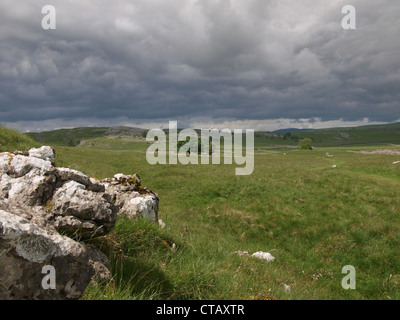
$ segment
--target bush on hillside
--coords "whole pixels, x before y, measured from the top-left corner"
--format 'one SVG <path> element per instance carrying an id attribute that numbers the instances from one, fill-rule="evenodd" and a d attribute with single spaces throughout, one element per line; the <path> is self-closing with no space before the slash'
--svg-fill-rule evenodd
<path id="1" fill-rule="evenodd" d="M 312 140 L 309 138 L 304 138 L 299 141 L 299 148 L 302 150 L 312 150 Z"/>

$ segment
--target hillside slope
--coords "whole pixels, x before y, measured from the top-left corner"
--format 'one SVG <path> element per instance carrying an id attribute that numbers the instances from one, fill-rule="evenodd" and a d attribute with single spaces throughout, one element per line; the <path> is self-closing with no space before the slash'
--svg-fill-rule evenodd
<path id="1" fill-rule="evenodd" d="M 309 138 L 313 140 L 313 146 L 320 147 L 324 147 L 348 145 L 400 144 L 400 122 L 390 124 L 333 128 L 286 132 L 271 132 L 261 131 L 255 132 L 255 147 L 280 146 L 297 146 L 300 139 Z M 143 144 L 143 138 L 148 130 L 139 128 L 127 127 L 87 127 L 85 128 L 63 129 L 38 133 L 28 133 L 27 135 L 31 137 L 42 145 L 63 146 L 77 146 L 84 142 L 98 144 L 100 142 L 96 140 L 106 138 L 109 140 L 106 144 L 103 140 L 99 145 L 115 145 L 115 148 L 125 148 L 127 144 L 132 145 L 139 143 Z M 132 138 L 142 138 L 142 141 L 138 141 Z M 168 130 L 164 131 L 168 134 Z"/>
<path id="2" fill-rule="evenodd" d="M 34 147 L 38 147 L 39 143 L 35 141 L 31 138 L 15 130 L 2 127 L 0 127 L 0 152 L 20 150 L 21 151 L 26 151 Z"/>
<path id="3" fill-rule="evenodd" d="M 400 122 L 388 124 L 353 127 L 346 127 L 322 129 L 318 129 L 307 131 L 300 131 L 280 133 L 278 132 L 255 132 L 255 140 L 256 146 L 271 145 L 275 144 L 284 145 L 297 145 L 299 140 L 305 138 L 310 138 L 313 142 L 313 146 L 322 147 L 349 145 L 362 145 L 385 144 L 400 144 Z"/>
<path id="4" fill-rule="evenodd" d="M 136 136 L 141 136 L 145 129 L 136 128 L 130 127 L 83 127 L 85 128 L 62 129 L 56 130 L 37 133 L 27 133 L 28 137 L 29 136 L 43 145 L 75 146 L 79 145 L 81 141 L 89 139 L 107 137 Z"/>

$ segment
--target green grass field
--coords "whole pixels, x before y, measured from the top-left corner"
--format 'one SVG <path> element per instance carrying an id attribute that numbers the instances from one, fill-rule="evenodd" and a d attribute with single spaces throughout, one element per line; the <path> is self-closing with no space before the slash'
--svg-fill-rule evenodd
<path id="1" fill-rule="evenodd" d="M 387 149 L 400 151 L 400 147 L 395 145 L 349 145 L 333 147 L 320 146 L 310 151 L 268 145 L 256 152 L 254 172 L 249 176 L 235 176 L 236 165 L 148 165 L 144 151 L 146 147 L 143 141 L 116 141 L 113 146 L 107 148 L 107 141 L 98 137 L 94 144 L 77 147 L 57 146 L 57 166 L 68 166 L 100 179 L 122 172 L 127 174 L 140 173 L 143 185 L 158 193 L 160 200 L 159 217 L 167 225 L 164 230 L 152 222 L 119 218 L 113 231 L 106 236 L 93 240 L 110 259 L 114 281 L 102 286 L 91 285 L 85 292 L 84 299 L 328 299 L 400 299 L 400 261 L 399 257 L 400 235 L 400 163 L 392 164 L 400 159 L 400 155 L 364 154 L 347 151 Z M 344 290 L 341 284 L 343 278 L 342 269 L 344 265 L 353 265 L 356 271 L 356 290 Z M 268 251 L 276 258 L 274 263 L 235 254 L 237 250 L 253 252 Z M 326 151 L 334 156 L 327 158 Z M 290 285 L 290 292 L 284 288 Z"/>
<path id="2" fill-rule="evenodd" d="M 143 221 L 119 220 L 114 231 L 96 242 L 111 259 L 116 281 L 103 288 L 90 287 L 85 294 L 85 299 L 366 299 L 400 299 L 400 266 L 398 248 L 400 244 L 399 190 L 400 184 L 400 166 L 393 161 L 400 160 L 400 156 L 367 154 L 347 152 L 348 148 L 323 148 L 311 151 L 286 149 L 273 153 L 256 153 L 255 158 L 255 170 L 251 176 L 235 176 L 234 165 L 148 165 L 143 152 L 116 152 L 96 149 L 58 147 L 57 163 L 61 166 L 68 165 L 97 178 L 109 177 L 118 172 L 139 173 L 145 186 L 158 193 L 161 199 L 159 216 L 167 224 L 165 229 Z M 356 268 L 357 290 L 344 290 L 341 285 L 342 269 L 347 264 Z M 238 250 L 253 252 L 268 251 L 277 259 L 272 263 L 234 254 Z M 176 243 L 176 251 L 171 250 L 171 243 Z M 291 287 L 290 293 L 285 291 L 285 284 Z M 326 152 L 332 153 L 334 157 L 326 157 Z"/>

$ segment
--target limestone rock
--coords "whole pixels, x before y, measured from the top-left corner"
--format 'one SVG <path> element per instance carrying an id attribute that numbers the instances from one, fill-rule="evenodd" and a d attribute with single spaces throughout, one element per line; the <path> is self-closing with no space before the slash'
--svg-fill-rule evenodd
<path id="1" fill-rule="evenodd" d="M 109 196 L 104 193 L 105 187 L 98 181 L 90 178 L 78 171 L 68 168 L 57 168 L 53 166 L 55 154 L 52 148 L 46 146 L 36 149 L 32 149 L 26 154 L 18 152 L 12 153 L 0 153 L 0 200 L 6 200 L 18 208 L 21 204 L 29 206 L 43 206 L 49 214 L 48 218 L 59 231 L 65 233 L 74 238 L 87 238 L 103 235 L 110 231 L 115 222 L 117 209 L 111 202 Z"/>
<path id="2" fill-rule="evenodd" d="M 271 253 L 259 251 L 254 253 L 251 256 L 258 259 L 264 260 L 268 262 L 273 262 L 275 259 L 275 257 L 270 254 Z"/>
<path id="3" fill-rule="evenodd" d="M 89 256 L 84 246 L 73 240 L 55 233 L 50 233 L 28 220 L 10 212 L 0 210 L 0 271 L 0 299 L 79 299 L 93 276 L 93 270 L 89 262 Z M 55 289 L 43 287 L 42 283 L 48 272 L 41 273 L 46 265 L 55 269 Z"/>
<path id="4" fill-rule="evenodd" d="M 50 161 L 48 161 L 33 157 L 29 157 L 21 155 L 15 155 L 11 153 L 0 153 L 0 199 L 8 199 L 19 203 L 23 203 L 27 205 L 41 205 L 47 202 L 53 192 L 57 178 L 55 169 L 52 165 Z"/>
<path id="5" fill-rule="evenodd" d="M 111 201 L 110 196 L 104 193 L 94 192 L 86 189 L 84 185 L 74 181 L 68 181 L 58 188 L 54 194 L 51 201 L 50 209 L 54 216 L 54 225 L 57 230 L 74 238 L 81 239 L 90 238 L 103 235 L 109 232 L 114 226 L 117 215 L 117 207 Z"/>
<path id="6" fill-rule="evenodd" d="M 129 201 L 126 201 L 120 210 L 122 213 L 126 213 L 132 216 L 136 216 L 145 218 L 151 220 L 158 221 L 158 200 L 156 196 L 152 194 L 147 195 L 132 197 Z"/>
<path id="7" fill-rule="evenodd" d="M 103 284 L 112 280 L 111 272 L 109 271 L 110 267 L 110 263 L 106 255 L 103 254 L 98 248 L 93 245 L 87 245 L 86 248 L 88 252 L 89 256 L 89 262 L 92 268 L 95 276 L 91 279 L 95 281 L 94 283 L 98 283 Z"/>
<path id="8" fill-rule="evenodd" d="M 51 165 L 55 165 L 55 150 L 52 148 L 48 146 L 43 146 L 39 148 L 33 148 L 28 151 L 29 158 L 30 157 L 35 157 L 43 160 L 50 161 Z"/>
<path id="9" fill-rule="evenodd" d="M 92 178 L 90 178 L 81 172 L 68 168 L 56 168 L 58 174 L 62 182 L 63 181 L 75 181 L 79 183 L 84 185 L 87 189 L 96 192 L 105 192 L 105 187 L 98 181 Z"/>
<path id="10" fill-rule="evenodd" d="M 52 148 L 44 146 L 27 152 L 0 153 L 0 271 L 0 299 L 75 299 L 81 297 L 92 276 L 96 273 L 96 279 L 101 282 L 110 280 L 109 263 L 106 256 L 93 246 L 86 246 L 77 241 L 107 234 L 113 228 L 118 214 L 127 214 L 133 218 L 142 217 L 158 222 L 158 206 L 159 200 L 157 194 L 142 186 L 140 178 L 137 174 L 131 175 L 117 174 L 113 178 L 100 181 L 90 178 L 81 172 L 68 168 L 55 168 L 55 153 Z M 54 267 L 56 272 L 56 289 L 44 289 L 41 284 L 46 274 L 42 273 L 42 268 L 48 266 Z"/>
<path id="11" fill-rule="evenodd" d="M 142 186 L 140 178 L 138 174 L 130 175 L 117 174 L 111 179 L 101 180 L 106 189 L 106 193 L 110 195 L 112 200 L 119 209 L 118 211 L 118 215 L 128 215 L 129 217 L 136 218 L 140 217 L 157 222 L 158 222 L 158 212 L 159 198 L 154 192 Z"/>

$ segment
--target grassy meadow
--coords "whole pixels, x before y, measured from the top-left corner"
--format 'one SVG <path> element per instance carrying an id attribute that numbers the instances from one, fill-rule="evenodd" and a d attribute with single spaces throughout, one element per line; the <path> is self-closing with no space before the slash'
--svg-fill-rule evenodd
<path id="1" fill-rule="evenodd" d="M 99 179 L 112 176 L 117 173 L 140 174 L 143 185 L 157 193 L 160 199 L 159 216 L 167 226 L 163 229 L 148 221 L 119 218 L 113 231 L 106 236 L 92 240 L 110 259 L 114 280 L 104 285 L 89 285 L 82 299 L 262 299 L 400 299 L 400 215 L 400 164 L 392 163 L 400 160 L 400 155 L 367 154 L 355 153 L 364 150 L 390 149 L 400 151 L 400 147 L 395 145 L 350 145 L 331 147 L 320 146 L 311 151 L 265 144 L 256 146 L 254 173 L 248 176 L 235 176 L 236 165 L 149 165 L 146 160 L 147 143 L 143 140 L 128 141 L 116 138 L 109 148 L 110 139 L 95 136 L 92 144 L 85 143 L 75 147 L 53 145 L 57 150 L 56 166 L 68 166 Z M 356 290 L 344 290 L 341 284 L 343 278 L 342 269 L 344 265 L 353 265 L 356 271 Z M 235 254 L 237 250 L 253 253 L 258 251 L 271 252 L 276 261 L 270 262 Z"/>
<path id="2" fill-rule="evenodd" d="M 167 224 L 165 229 L 144 221 L 119 220 L 113 232 L 96 242 L 111 259 L 115 281 L 103 287 L 89 287 L 84 299 L 400 299 L 400 264 L 399 255 L 400 235 L 399 199 L 400 175 L 399 164 L 393 164 L 400 156 L 346 152 L 349 148 L 321 148 L 310 151 L 291 149 L 256 153 L 254 173 L 249 176 L 235 176 L 235 165 L 148 165 L 143 152 L 131 151 L 119 152 L 97 149 L 58 147 L 57 164 L 62 167 L 67 165 L 100 179 L 119 173 L 140 173 L 143 185 L 158 193 L 160 200 L 159 218 Z M 344 290 L 340 284 L 344 275 L 341 271 L 346 264 L 356 268 L 356 290 Z M 268 251 L 277 259 L 273 263 L 235 254 L 238 250 L 250 252 Z M 376 147 L 356 148 L 351 150 L 374 150 Z M 383 148 L 400 149 L 392 146 L 379 146 Z M 171 250 L 174 242 L 177 249 Z M 290 292 L 284 288 L 290 285 Z M 334 156 L 327 157 L 326 152 Z"/>

